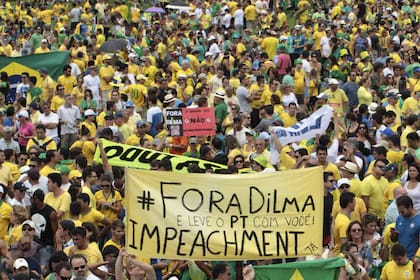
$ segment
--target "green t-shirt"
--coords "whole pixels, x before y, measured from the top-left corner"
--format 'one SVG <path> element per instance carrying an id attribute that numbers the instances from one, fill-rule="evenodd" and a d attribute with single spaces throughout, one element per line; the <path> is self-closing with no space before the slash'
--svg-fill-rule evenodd
<path id="1" fill-rule="evenodd" d="M 28 91 L 31 97 L 31 101 L 34 102 L 40 101 L 40 97 L 42 93 L 42 92 L 41 88 L 37 87 L 32 87 L 31 89 L 30 87 Z"/>

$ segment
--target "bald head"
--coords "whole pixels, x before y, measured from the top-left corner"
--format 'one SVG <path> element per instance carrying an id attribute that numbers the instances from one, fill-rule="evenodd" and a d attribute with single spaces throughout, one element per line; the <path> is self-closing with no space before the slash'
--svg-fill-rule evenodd
<path id="1" fill-rule="evenodd" d="M 395 200 L 402 196 L 404 196 L 408 194 L 406 189 L 401 186 L 399 186 L 395 188 L 393 192 L 394 198 Z"/>

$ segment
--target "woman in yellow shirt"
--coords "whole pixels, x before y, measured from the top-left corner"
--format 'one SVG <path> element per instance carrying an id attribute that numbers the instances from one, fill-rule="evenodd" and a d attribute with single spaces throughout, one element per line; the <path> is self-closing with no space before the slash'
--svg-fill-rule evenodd
<path id="1" fill-rule="evenodd" d="M 102 190 L 95 193 L 95 198 L 97 202 L 96 208 L 106 216 L 109 221 L 117 220 L 122 208 L 122 198 L 120 193 L 116 190 L 114 190 L 110 181 L 101 179 Z"/>
<path id="2" fill-rule="evenodd" d="M 362 78 L 359 84 L 360 86 L 357 93 L 358 95 L 359 104 L 366 104 L 368 107 L 372 103 L 373 97 L 370 91 L 370 77 L 368 78 Z"/>
<path id="3" fill-rule="evenodd" d="M 9 233 L 5 237 L 5 242 L 7 242 L 8 246 L 9 247 L 14 244 L 18 242 L 21 237 L 23 236 L 22 231 L 22 224 L 26 219 L 27 221 L 27 214 L 26 210 L 23 206 L 17 205 L 15 205 L 11 208 L 13 209 L 11 219 L 12 228 L 9 229 Z"/>

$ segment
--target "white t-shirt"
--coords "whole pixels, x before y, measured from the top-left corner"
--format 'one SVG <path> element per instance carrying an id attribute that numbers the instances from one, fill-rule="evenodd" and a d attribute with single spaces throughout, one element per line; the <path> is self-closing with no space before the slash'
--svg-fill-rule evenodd
<path id="1" fill-rule="evenodd" d="M 234 18 L 234 26 L 238 26 L 242 25 L 243 27 L 244 23 L 244 11 L 241 9 L 237 9 L 239 10 L 236 10 L 233 16 Z"/>
<path id="2" fill-rule="evenodd" d="M 100 86 L 100 80 L 99 76 L 95 75 L 96 76 L 88 75 L 83 78 L 84 81 L 83 84 L 86 88 L 92 90 L 93 100 L 98 101 L 100 100 L 100 96 L 99 92 Z"/>
<path id="3" fill-rule="evenodd" d="M 51 112 L 50 113 L 47 117 L 44 112 L 42 115 L 41 113 L 37 121 L 43 124 L 50 123 L 54 123 L 58 125 L 59 121 L 57 113 Z M 57 127 L 53 129 L 46 129 L 46 136 L 53 138 L 58 137 L 58 131 Z"/>

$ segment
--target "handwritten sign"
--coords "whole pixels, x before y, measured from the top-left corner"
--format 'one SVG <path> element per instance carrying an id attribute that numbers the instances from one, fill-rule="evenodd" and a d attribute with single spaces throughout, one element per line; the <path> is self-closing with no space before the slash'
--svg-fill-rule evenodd
<path id="1" fill-rule="evenodd" d="M 207 108 L 198 108 L 166 109 L 165 120 L 166 125 L 171 136 L 206 136 L 215 134 L 215 122 L 214 109 L 206 107 Z"/>
<path id="2" fill-rule="evenodd" d="M 193 174 L 179 174 L 163 172 L 128 169 L 126 174 L 127 226 L 126 248 L 130 254 L 146 257 L 177 259 L 183 258 L 198 260 L 220 259 L 218 260 L 266 259 L 301 256 L 322 252 L 323 199 L 322 167 L 311 168 L 281 172 L 237 175 Z"/>

